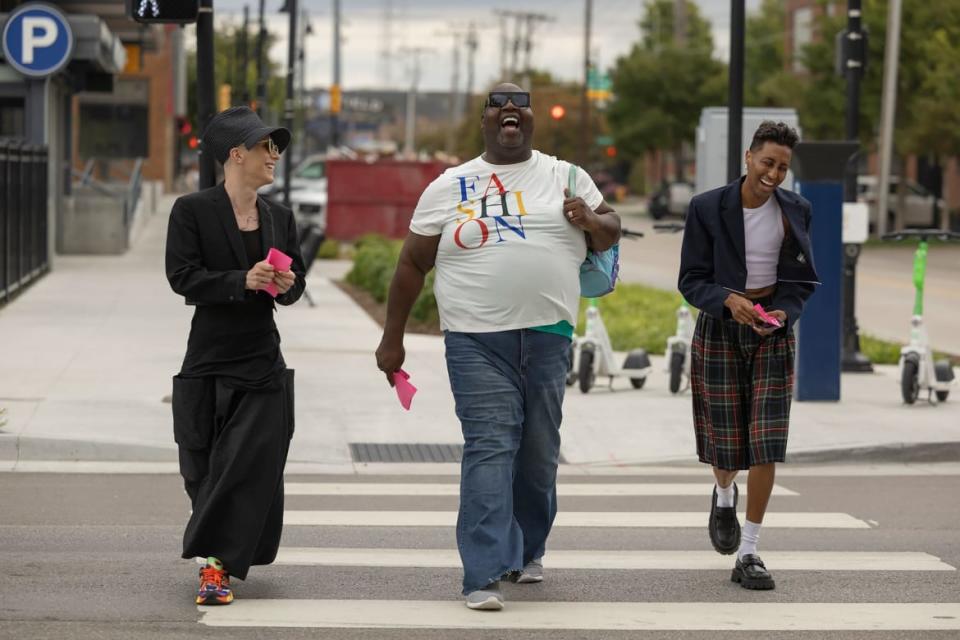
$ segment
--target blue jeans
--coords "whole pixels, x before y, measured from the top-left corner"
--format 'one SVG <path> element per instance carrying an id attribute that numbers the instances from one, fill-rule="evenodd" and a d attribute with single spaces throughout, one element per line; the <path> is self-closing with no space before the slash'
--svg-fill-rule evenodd
<path id="1" fill-rule="evenodd" d="M 569 339 L 559 335 L 525 329 L 488 333 L 445 333 L 446 359 L 452 389 L 464 439 L 457 534 L 458 548 L 464 568 L 463 593 L 468 594 L 544 555 L 545 543 L 556 514 L 556 482 L 565 380 L 569 364 Z"/>

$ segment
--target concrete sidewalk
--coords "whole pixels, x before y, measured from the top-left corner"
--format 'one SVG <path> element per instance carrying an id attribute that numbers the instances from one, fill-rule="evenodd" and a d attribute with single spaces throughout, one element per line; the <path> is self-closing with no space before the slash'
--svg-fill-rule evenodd
<path id="1" fill-rule="evenodd" d="M 169 406 L 170 377 L 180 368 L 192 311 L 169 289 L 163 273 L 163 251 L 169 198 L 148 224 L 136 245 L 122 257 L 59 257 L 52 272 L 0 312 L 0 406 L 8 409 L 8 424 L 0 430 L 0 460 L 103 460 L 176 461 Z M 297 371 L 297 424 L 290 460 L 346 468 L 351 464 L 348 442 L 460 443 L 460 435 L 445 371 L 442 338 L 408 335 L 406 368 L 419 390 L 409 413 L 403 411 L 375 365 L 373 353 L 381 335 L 377 325 L 330 281 L 345 272 L 345 262 L 316 262 L 307 286 L 318 306 L 309 308 L 305 300 L 277 313 L 286 361 Z M 874 459 L 930 454 L 941 459 L 960 459 L 960 396 L 936 407 L 920 402 L 910 408 L 901 404 L 895 367 L 881 367 L 876 375 L 844 375 L 842 403 L 794 403 L 790 451 L 802 460 L 853 458 L 852 450 L 883 450 Z M 568 391 L 563 429 L 563 452 L 568 462 L 606 466 L 695 460 L 689 393 L 671 396 L 660 358 L 644 389 L 634 391 L 626 380 L 618 380 L 612 392 L 602 386 L 585 395 L 575 388 Z"/>

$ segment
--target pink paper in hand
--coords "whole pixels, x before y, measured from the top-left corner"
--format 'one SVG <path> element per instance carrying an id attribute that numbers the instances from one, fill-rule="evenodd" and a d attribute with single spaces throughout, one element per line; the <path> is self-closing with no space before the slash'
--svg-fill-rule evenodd
<path id="1" fill-rule="evenodd" d="M 409 410 L 414 396 L 418 389 L 409 382 L 409 374 L 401 369 L 393 373 L 394 386 L 399 400 L 405 410 Z"/>
<path id="2" fill-rule="evenodd" d="M 760 304 L 755 304 L 754 308 L 759 314 L 762 320 L 767 323 L 778 328 L 782 327 L 782 324 L 780 320 L 770 315 L 764 310 Z"/>
<path id="3" fill-rule="evenodd" d="M 275 248 L 270 248 L 266 257 L 266 261 L 274 267 L 278 271 L 288 271 L 292 263 L 292 258 Z M 270 294 L 274 298 L 280 293 L 272 282 L 265 286 L 263 290 Z"/>

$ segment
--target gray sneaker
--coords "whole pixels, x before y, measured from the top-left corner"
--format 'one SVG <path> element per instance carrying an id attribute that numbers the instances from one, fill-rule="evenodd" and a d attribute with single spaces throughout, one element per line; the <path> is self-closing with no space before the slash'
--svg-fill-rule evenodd
<path id="1" fill-rule="evenodd" d="M 543 581 L 543 571 L 542 558 L 538 559 L 534 559 L 526 565 L 516 578 L 516 583 L 521 584 L 539 583 Z"/>
<path id="2" fill-rule="evenodd" d="M 500 587 L 499 580 L 491 583 L 482 589 L 471 592 L 465 596 L 465 603 L 468 608 L 478 610 L 490 610 L 497 611 L 503 609 L 504 605 L 504 599 Z"/>

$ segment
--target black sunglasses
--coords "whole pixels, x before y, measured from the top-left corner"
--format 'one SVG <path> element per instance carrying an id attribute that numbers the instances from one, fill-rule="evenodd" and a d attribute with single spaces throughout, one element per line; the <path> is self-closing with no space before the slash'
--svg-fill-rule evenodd
<path id="1" fill-rule="evenodd" d="M 512 102 L 515 107 L 522 108 L 527 108 L 531 106 L 530 96 L 529 92 L 492 92 L 488 94 L 487 107 L 503 108 L 508 102 Z"/>

